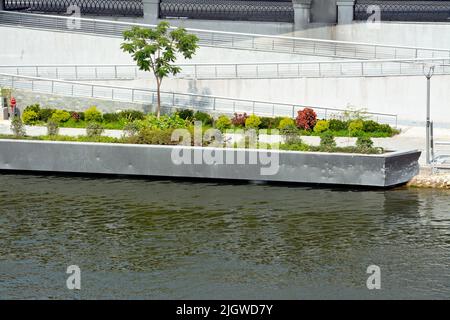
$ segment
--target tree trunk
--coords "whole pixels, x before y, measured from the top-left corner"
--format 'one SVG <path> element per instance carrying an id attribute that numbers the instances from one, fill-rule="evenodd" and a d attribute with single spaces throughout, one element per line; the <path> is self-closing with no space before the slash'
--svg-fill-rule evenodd
<path id="1" fill-rule="evenodd" d="M 157 113 L 156 111 L 158 120 L 160 118 L 161 110 L 161 99 L 160 88 L 161 84 L 159 80 L 157 80 Z"/>

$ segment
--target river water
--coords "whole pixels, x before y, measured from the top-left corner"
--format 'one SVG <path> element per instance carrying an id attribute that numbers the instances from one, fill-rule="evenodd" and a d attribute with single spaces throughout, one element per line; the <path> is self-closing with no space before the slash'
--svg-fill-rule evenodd
<path id="1" fill-rule="evenodd" d="M 337 299 L 450 298 L 450 192 L 401 188 L 387 191 L 319 188 L 279 185 L 132 179 L 55 176 L 17 175 L 2 173 L 0 179 L 0 299 L 14 298 L 27 299 L 131 299 Z M 69 291 L 66 286 L 68 265 L 78 265 L 81 270 L 81 290 Z M 368 290 L 366 284 L 369 265 L 378 265 L 381 271 L 381 290 Z"/>

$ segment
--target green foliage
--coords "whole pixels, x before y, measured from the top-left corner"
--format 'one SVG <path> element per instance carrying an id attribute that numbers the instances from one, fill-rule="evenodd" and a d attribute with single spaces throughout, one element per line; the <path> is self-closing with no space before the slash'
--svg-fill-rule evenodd
<path id="1" fill-rule="evenodd" d="M 194 119 L 194 111 L 190 109 L 184 109 L 177 112 L 177 113 L 180 118 L 184 120 L 190 120 Z"/>
<path id="2" fill-rule="evenodd" d="M 198 38 L 195 34 L 190 34 L 183 28 L 179 28 L 172 30 L 168 22 L 162 21 L 156 27 L 152 29 L 134 26 L 131 30 L 128 30 L 123 33 L 124 41 L 121 45 L 121 49 L 125 52 L 130 54 L 141 71 L 151 71 L 156 78 L 158 99 L 157 116 L 159 119 L 161 111 L 160 94 L 160 87 L 163 79 L 171 75 L 176 75 L 182 70 L 176 63 L 177 56 L 181 55 L 186 59 L 191 59 L 195 53 L 198 47 Z"/>
<path id="3" fill-rule="evenodd" d="M 286 144 L 301 144 L 302 142 L 300 134 L 298 129 L 295 124 L 290 124 L 292 125 L 286 125 L 280 129 L 280 133 L 284 138 Z"/>
<path id="4" fill-rule="evenodd" d="M 55 121 L 51 120 L 50 119 L 47 123 L 47 135 L 50 136 L 54 136 L 58 135 L 59 131 L 59 123 Z"/>
<path id="5" fill-rule="evenodd" d="M 350 122 L 348 128 L 350 136 L 355 137 L 361 135 L 361 134 L 363 131 L 363 121 L 361 120 L 354 120 Z"/>
<path id="6" fill-rule="evenodd" d="M 129 143 L 141 144 L 162 145 L 175 145 L 179 142 L 172 142 L 172 134 L 175 129 L 169 128 L 171 129 L 152 128 L 146 127 L 139 130 L 138 134 L 128 137 L 125 141 Z"/>
<path id="7" fill-rule="evenodd" d="M 24 125 L 21 119 L 21 118 L 16 116 L 16 117 L 13 118 L 11 122 L 10 128 L 13 133 L 14 136 L 18 138 L 20 137 L 24 137 L 26 134 L 25 126 Z"/>
<path id="8" fill-rule="evenodd" d="M 26 112 L 32 111 L 36 113 L 37 115 L 41 109 L 40 110 L 40 105 L 38 104 L 28 105 L 24 110 L 24 114 Z"/>
<path id="9" fill-rule="evenodd" d="M 22 115 L 22 119 L 24 124 L 29 125 L 33 125 L 37 123 L 39 119 L 38 113 L 32 110 L 33 109 L 29 109 L 25 111 L 24 111 Z"/>
<path id="10" fill-rule="evenodd" d="M 145 114 L 141 111 L 135 110 L 124 110 L 119 113 L 119 118 L 126 120 L 128 122 L 130 122 L 138 120 L 142 120 L 145 118 Z"/>
<path id="11" fill-rule="evenodd" d="M 38 113 L 39 120 L 45 122 L 46 122 L 50 119 L 53 114 L 55 110 L 56 109 L 52 109 L 46 108 L 44 109 L 40 109 Z"/>
<path id="12" fill-rule="evenodd" d="M 280 120 L 278 127 L 278 129 L 282 130 L 286 128 L 295 127 L 295 122 L 292 118 L 286 117 Z"/>
<path id="13" fill-rule="evenodd" d="M 255 115 L 250 115 L 245 121 L 245 127 L 248 129 L 258 129 L 261 124 L 261 118 Z"/>
<path id="14" fill-rule="evenodd" d="M 216 120 L 215 124 L 215 128 L 216 128 L 221 131 L 224 131 L 231 128 L 232 123 L 230 117 L 229 119 L 226 115 L 222 115 Z"/>
<path id="15" fill-rule="evenodd" d="M 329 130 L 329 122 L 326 120 L 318 120 L 314 128 L 314 132 L 319 134 L 324 132 L 328 130 Z"/>
<path id="16" fill-rule="evenodd" d="M 109 123 L 118 122 L 120 119 L 120 115 L 117 113 L 106 113 L 104 114 L 103 115 L 103 120 L 104 122 Z"/>
<path id="17" fill-rule="evenodd" d="M 104 129 L 102 125 L 97 122 L 90 122 L 86 127 L 86 135 L 89 137 L 94 137 L 101 136 L 104 131 Z"/>
<path id="18" fill-rule="evenodd" d="M 348 130 L 348 124 L 350 124 L 346 121 L 344 121 L 337 119 L 330 119 L 329 122 L 329 130 L 332 131 L 337 131 Z"/>
<path id="19" fill-rule="evenodd" d="M 123 130 L 124 132 L 124 136 L 127 137 L 131 137 L 135 136 L 139 133 L 140 127 L 138 123 L 136 122 L 131 122 L 126 124 Z"/>
<path id="20" fill-rule="evenodd" d="M 280 123 L 280 121 L 284 118 L 280 117 L 273 118 L 271 117 L 261 117 L 261 121 L 260 128 L 265 129 L 276 129 L 279 127 Z"/>
<path id="21" fill-rule="evenodd" d="M 177 114 L 170 115 L 164 115 L 159 118 L 156 115 L 150 114 L 145 117 L 145 120 L 140 120 L 136 121 L 140 128 L 161 129 L 167 129 L 171 128 L 174 129 L 183 128 L 187 128 L 187 121 L 180 118 Z"/>
<path id="22" fill-rule="evenodd" d="M 208 126 L 213 124 L 213 118 L 207 113 L 199 111 L 197 111 L 194 115 L 193 117 L 195 121 L 201 121 L 204 126 Z"/>
<path id="23" fill-rule="evenodd" d="M 50 119 L 51 120 L 55 122 L 60 123 L 66 122 L 71 118 L 70 113 L 64 110 L 55 110 L 52 115 Z"/>
<path id="24" fill-rule="evenodd" d="M 365 137 L 358 137 L 356 142 L 356 146 L 359 150 L 360 149 L 364 150 L 373 148 L 374 143 L 373 142 L 371 138 Z"/>
<path id="25" fill-rule="evenodd" d="M 390 126 L 387 124 L 382 124 L 378 126 L 378 131 L 381 132 L 388 134 L 390 136 L 391 136 L 398 133 L 399 131 L 394 129 Z"/>
<path id="26" fill-rule="evenodd" d="M 310 146 L 302 142 L 301 139 L 300 140 L 294 143 L 288 143 L 280 145 L 280 149 L 282 150 L 293 151 L 310 151 Z"/>
<path id="27" fill-rule="evenodd" d="M 335 138 L 330 132 L 325 132 L 321 135 L 320 140 L 320 146 L 324 149 L 332 149 L 336 147 L 336 143 Z"/>
<path id="28" fill-rule="evenodd" d="M 90 122 L 102 122 L 102 113 L 98 110 L 96 106 L 92 106 L 84 112 L 85 121 Z"/>

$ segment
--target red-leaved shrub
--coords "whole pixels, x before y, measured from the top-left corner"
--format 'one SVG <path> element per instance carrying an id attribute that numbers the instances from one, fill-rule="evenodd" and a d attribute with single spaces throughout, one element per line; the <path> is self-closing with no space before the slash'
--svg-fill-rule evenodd
<path id="1" fill-rule="evenodd" d="M 298 115 L 296 119 L 296 124 L 298 128 L 306 130 L 312 130 L 316 124 L 317 120 L 317 115 L 312 108 L 304 108 L 303 110 L 299 111 L 298 110 Z"/>
<path id="2" fill-rule="evenodd" d="M 242 114 L 239 114 L 235 113 L 233 118 L 231 120 L 232 124 L 237 127 L 241 127 L 245 126 L 246 118 L 247 120 L 248 116 L 246 113 Z"/>

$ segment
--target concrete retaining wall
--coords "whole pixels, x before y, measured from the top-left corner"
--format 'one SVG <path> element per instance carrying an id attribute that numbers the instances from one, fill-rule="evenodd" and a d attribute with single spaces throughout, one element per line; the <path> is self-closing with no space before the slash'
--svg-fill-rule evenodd
<path id="1" fill-rule="evenodd" d="M 371 112 L 398 114 L 399 118 L 399 123 L 407 125 L 412 124 L 422 125 L 425 120 L 426 102 L 426 80 L 424 76 L 406 76 L 402 77 L 375 77 L 335 78 L 285 79 L 231 80 L 193 80 L 171 79 L 164 83 L 164 90 L 240 98 L 291 103 L 320 107 L 321 106 L 344 109 L 349 105 L 359 108 L 365 108 Z M 431 110 L 432 118 L 436 125 L 447 127 L 450 125 L 450 92 L 449 88 L 450 76 L 434 76 L 432 80 L 431 93 Z M 137 87 L 154 87 L 153 80 L 139 80 L 130 82 L 118 81 L 110 81 L 106 83 L 126 86 L 133 85 Z"/>
<path id="2" fill-rule="evenodd" d="M 56 172 L 111 174 L 174 177 L 272 181 L 277 182 L 333 184 L 385 187 L 405 183 L 419 172 L 418 159 L 420 155 L 419 151 L 400 152 L 381 155 L 364 155 L 295 152 L 258 150 L 203 148 L 196 147 L 132 145 L 35 141 L 0 140 L 0 170 L 10 170 Z M 193 163 L 175 164 L 173 153 L 180 155 L 184 153 Z M 216 156 L 223 153 L 223 163 L 205 162 L 205 155 Z M 222 164 L 225 163 L 235 163 L 240 154 L 245 156 L 245 164 Z M 255 164 L 250 164 L 250 158 L 256 159 Z M 199 163 L 195 161 L 204 158 Z"/>

